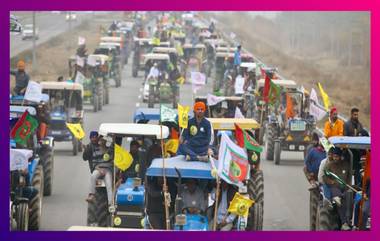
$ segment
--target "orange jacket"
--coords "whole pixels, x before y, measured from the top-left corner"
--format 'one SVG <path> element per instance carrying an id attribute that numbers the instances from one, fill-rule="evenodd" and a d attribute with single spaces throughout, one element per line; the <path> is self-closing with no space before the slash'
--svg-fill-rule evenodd
<path id="1" fill-rule="evenodd" d="M 327 138 L 334 136 L 343 136 L 344 123 L 342 120 L 338 119 L 337 120 L 335 123 L 331 123 L 330 120 L 326 121 L 325 124 L 324 130 L 324 134 L 326 137 Z"/>

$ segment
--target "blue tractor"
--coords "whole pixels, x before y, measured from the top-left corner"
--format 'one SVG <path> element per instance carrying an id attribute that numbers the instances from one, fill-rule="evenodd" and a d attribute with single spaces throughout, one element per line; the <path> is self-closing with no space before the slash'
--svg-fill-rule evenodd
<path id="1" fill-rule="evenodd" d="M 185 207 L 182 195 L 182 179 L 197 179 L 202 186 L 206 188 L 208 184 L 215 181 L 215 178 L 211 176 L 211 167 L 209 163 L 195 162 L 189 162 L 185 160 L 184 156 L 178 156 L 166 159 L 165 160 L 165 165 L 163 159 L 159 158 L 153 160 L 146 173 L 147 179 L 146 185 L 153 185 L 153 182 L 157 181 L 157 178 L 162 178 L 164 173 L 168 181 L 169 190 L 171 195 L 175 197 L 174 207 L 170 209 L 169 219 L 171 230 L 190 230 L 205 231 L 209 230 L 209 221 L 207 213 L 210 209 L 201 211 L 197 214 L 191 214 L 186 211 L 189 207 Z M 147 213 L 147 216 L 145 220 L 145 228 L 155 228 L 150 219 L 150 213 Z M 146 206 L 152 201 L 147 194 L 146 202 Z"/>
<path id="2" fill-rule="evenodd" d="M 349 167 L 348 174 L 349 177 L 354 177 L 353 162 L 356 155 L 355 152 L 359 154 L 361 169 L 361 180 L 359 184 L 347 183 L 341 183 L 345 190 L 342 200 L 345 204 L 347 219 L 350 220 L 349 226 L 353 229 L 365 230 L 369 230 L 371 226 L 370 221 L 370 210 L 368 209 L 369 205 L 369 189 L 370 177 L 368 171 L 370 167 L 370 155 L 371 145 L 370 137 L 366 136 L 353 137 L 343 136 L 338 136 L 334 137 L 330 137 L 329 142 L 335 146 L 342 149 L 342 161 L 347 162 Z M 311 221 L 310 225 L 312 230 L 340 230 L 342 223 L 338 214 L 338 205 L 342 205 L 333 200 L 331 200 L 325 196 L 322 184 L 319 189 L 314 189 L 310 190 L 310 213 Z M 324 173 L 332 178 L 336 179 L 337 175 L 333 173 Z M 354 178 L 348 178 L 351 180 Z"/>
<path id="3" fill-rule="evenodd" d="M 17 230 L 37 230 L 40 228 L 42 207 L 42 201 L 44 193 L 45 183 L 44 166 L 49 168 L 52 164 L 52 160 L 42 159 L 43 152 L 41 155 L 42 144 L 38 142 L 37 131 L 33 132 L 25 146 L 18 144 L 12 138 L 10 141 L 10 145 L 11 149 L 10 153 L 11 171 L 10 169 L 11 181 L 11 208 L 10 212 L 11 216 L 11 228 Z M 10 128 L 12 128 L 24 112 L 27 111 L 32 115 L 36 115 L 36 108 L 29 106 L 10 106 Z M 50 179 L 45 179 L 49 181 Z"/>
<path id="4" fill-rule="evenodd" d="M 41 84 L 43 93 L 49 94 L 50 98 L 48 104 L 50 108 L 50 123 L 48 135 L 54 138 L 54 142 L 72 142 L 72 152 L 74 156 L 79 152 L 82 151 L 82 145 L 81 141 L 74 137 L 74 136 L 67 127 L 65 123 L 83 124 L 83 105 L 82 101 L 83 95 L 83 89 L 82 84 L 65 82 L 42 82 Z"/>
<path id="5" fill-rule="evenodd" d="M 145 193 L 143 182 L 145 178 L 146 165 L 153 159 L 151 152 L 153 150 L 159 148 L 158 140 L 165 139 L 169 136 L 169 128 L 165 126 L 160 127 L 159 125 L 151 124 L 119 123 L 103 123 L 99 128 L 99 134 L 106 138 L 110 139 L 110 149 L 113 149 L 113 145 L 116 144 L 126 148 L 132 140 L 138 139 L 143 142 L 138 151 L 138 160 L 134 160 L 130 167 L 124 172 L 114 167 L 114 176 L 116 182 L 116 176 L 122 176 L 122 184 L 118 187 L 113 187 L 115 191 L 115 195 L 111 203 L 108 202 L 107 196 L 107 192 L 104 180 L 101 178 L 97 180 L 95 198 L 95 202 L 89 202 L 87 216 L 87 226 L 111 227 L 124 228 L 142 228 L 142 221 L 145 215 L 144 207 Z"/>
<path id="6" fill-rule="evenodd" d="M 30 148 L 34 150 L 35 155 L 40 159 L 40 163 L 43 168 L 44 185 L 43 194 L 45 196 L 50 196 L 52 192 L 53 186 L 54 155 L 54 149 L 53 144 L 54 138 L 49 135 L 49 124 L 50 120 L 47 106 L 45 102 L 36 103 L 24 100 L 22 96 L 16 96 L 11 98 L 10 103 L 10 126 L 13 126 L 26 110 L 27 112 L 39 121 L 39 125 L 34 135 L 35 139 L 31 144 Z"/>

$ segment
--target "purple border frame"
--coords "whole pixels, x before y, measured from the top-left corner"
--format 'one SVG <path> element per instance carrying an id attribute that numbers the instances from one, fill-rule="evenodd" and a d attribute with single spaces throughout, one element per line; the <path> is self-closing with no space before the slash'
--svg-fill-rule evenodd
<path id="1" fill-rule="evenodd" d="M 379 59 L 380 51 L 378 43 L 380 43 L 379 35 L 380 23 L 380 2 L 375 0 L 350 1 L 338 0 L 321 0 L 317 1 L 295 0 L 282 0 L 250 1 L 236 0 L 232 3 L 226 0 L 210 1 L 193 0 L 188 2 L 171 0 L 163 1 L 140 0 L 122 1 L 115 0 L 104 6 L 104 1 L 94 0 L 70 0 L 60 1 L 38 0 L 30 1 L 20 0 L 16 2 L 6 2 L 0 12 L 2 43 L 0 47 L 0 57 L 9 56 L 9 39 L 8 35 L 9 11 L 48 10 L 92 10 L 96 11 L 113 10 L 117 11 L 124 10 L 175 10 L 180 11 L 184 10 L 213 11 L 245 11 L 249 10 L 266 11 L 284 11 L 288 10 L 303 11 L 370 11 L 371 17 L 371 66 L 379 66 Z M 49 240 L 53 239 L 58 240 L 79 239 L 83 240 L 132 239 L 138 240 L 152 238 L 180 240 L 185 241 L 202 237 L 202 239 L 227 240 L 237 239 L 280 240 L 285 241 L 289 240 L 304 239 L 309 241 L 332 240 L 375 240 L 375 237 L 379 237 L 379 216 L 372 212 L 372 230 L 368 232 L 320 232 L 298 231 L 278 231 L 214 233 L 210 232 L 201 233 L 193 232 L 184 234 L 180 232 L 70 232 L 9 232 L 8 175 L 8 161 L 9 157 L 8 144 L 9 86 L 8 76 L 9 66 L 9 59 L 1 58 L 1 79 L 5 81 L 1 82 L 0 94 L 0 120 L 3 128 L 0 128 L 0 146 L 1 150 L 0 173 L 1 183 L 5 184 L 0 190 L 1 217 L 0 222 L 0 236 L 6 240 L 23 240 L 28 239 Z M 376 137 L 379 133 L 379 128 L 374 124 L 379 122 L 379 113 L 375 109 L 380 100 L 376 95 L 371 94 L 371 127 L 373 152 L 372 156 L 379 156 L 379 141 Z M 379 67 L 371 67 L 371 92 L 375 94 L 379 87 Z M 379 210 L 379 192 L 372 192 L 372 210 Z M 372 180 L 375 191 L 379 185 L 380 177 L 378 173 L 372 172 Z M 378 161 L 372 161 L 372 170 L 380 170 Z"/>

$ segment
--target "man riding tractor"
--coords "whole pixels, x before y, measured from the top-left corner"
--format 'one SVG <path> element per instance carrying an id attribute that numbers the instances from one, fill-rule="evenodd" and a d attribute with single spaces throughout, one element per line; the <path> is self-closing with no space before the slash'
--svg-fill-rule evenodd
<path id="1" fill-rule="evenodd" d="M 69 73 L 70 77 L 74 82 L 79 84 L 83 86 L 83 104 L 93 105 L 93 111 L 96 112 L 102 109 L 103 103 L 104 91 L 103 80 L 102 78 L 97 78 L 95 74 L 96 65 L 94 66 L 87 64 L 88 58 L 82 59 L 78 59 L 78 57 L 71 57 L 69 60 Z"/>
<path id="2" fill-rule="evenodd" d="M 81 141 L 76 138 L 71 132 L 66 125 L 66 123 L 77 124 L 83 125 L 83 113 L 84 115 L 82 97 L 83 99 L 83 86 L 77 83 L 61 82 L 41 82 L 42 92 L 47 94 L 51 96 L 49 104 L 51 110 L 50 117 L 51 118 L 49 131 L 48 134 L 53 137 L 55 142 L 63 142 L 67 141 L 72 142 L 72 147 L 73 155 L 77 155 L 78 151 L 82 151 L 82 145 Z"/>
<path id="3" fill-rule="evenodd" d="M 144 55 L 148 53 L 149 53 L 153 46 L 152 41 L 152 39 L 148 38 L 135 38 L 134 41 L 134 49 L 132 67 L 132 76 L 136 78 L 138 76 L 138 72 L 144 70 L 145 65 L 144 60 Z"/>

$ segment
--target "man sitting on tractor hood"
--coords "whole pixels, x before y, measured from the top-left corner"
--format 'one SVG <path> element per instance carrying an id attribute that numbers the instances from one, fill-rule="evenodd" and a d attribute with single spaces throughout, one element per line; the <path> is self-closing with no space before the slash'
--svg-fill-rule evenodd
<path id="1" fill-rule="evenodd" d="M 191 161 L 197 161 L 208 162 L 208 154 L 213 154 L 209 146 L 211 139 L 211 124 L 204 116 L 206 109 L 206 105 L 202 102 L 196 102 L 194 105 L 194 117 L 188 121 L 188 128 L 184 129 L 180 146 L 179 146 L 177 154 L 186 156 L 186 160 Z"/>

